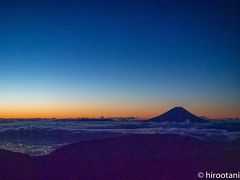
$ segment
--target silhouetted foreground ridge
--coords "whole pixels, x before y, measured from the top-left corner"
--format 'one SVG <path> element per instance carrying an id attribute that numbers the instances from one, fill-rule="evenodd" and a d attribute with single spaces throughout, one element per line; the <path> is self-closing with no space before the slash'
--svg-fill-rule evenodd
<path id="1" fill-rule="evenodd" d="M 154 180 L 162 179 L 166 180 L 179 179 L 197 179 L 197 173 L 206 171 L 221 172 L 236 172 L 239 170 L 240 154 L 240 145 L 239 141 L 223 142 L 207 142 L 198 140 L 190 137 L 175 135 L 133 135 L 101 140 L 94 140 L 81 142 L 65 146 L 46 156 L 32 157 L 24 154 L 16 153 L 0 150 L 0 178 L 3 179 L 88 179 L 136 179 L 140 180 L 143 179 Z"/>

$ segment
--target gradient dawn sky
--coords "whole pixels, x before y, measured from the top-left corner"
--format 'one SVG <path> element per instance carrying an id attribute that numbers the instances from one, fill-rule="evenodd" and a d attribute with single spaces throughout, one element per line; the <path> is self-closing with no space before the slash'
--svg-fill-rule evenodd
<path id="1" fill-rule="evenodd" d="M 0 1 L 0 117 L 52 117 L 63 118 L 67 117 L 134 116 L 141 118 L 146 118 L 158 115 L 175 106 L 182 106 L 196 114 L 213 118 L 233 117 L 240 117 L 240 0 L 164 0 L 160 1 L 142 0 L 63 1 L 25 0 L 7 1 Z"/>

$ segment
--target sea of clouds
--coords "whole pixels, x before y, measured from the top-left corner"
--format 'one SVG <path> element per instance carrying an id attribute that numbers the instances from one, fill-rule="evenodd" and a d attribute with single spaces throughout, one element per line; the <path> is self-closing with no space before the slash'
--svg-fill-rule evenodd
<path id="1" fill-rule="evenodd" d="M 106 121 L 100 120 L 96 121 L 86 120 L 31 120 L 0 120 L 0 149 L 4 149 L 16 152 L 20 152 L 35 156 L 40 155 L 44 155 L 55 150 L 55 149 L 64 145 L 84 140 L 99 139 L 119 136 L 129 134 L 171 134 L 184 135 L 207 141 L 216 140 L 230 141 L 233 140 L 240 139 L 240 121 L 217 121 L 199 124 L 189 123 L 178 123 L 156 122 L 132 120 L 122 120 Z"/>

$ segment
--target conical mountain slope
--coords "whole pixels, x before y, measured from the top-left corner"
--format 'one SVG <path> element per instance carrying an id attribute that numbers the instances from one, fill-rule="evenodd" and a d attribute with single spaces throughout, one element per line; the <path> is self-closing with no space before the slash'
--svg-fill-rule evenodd
<path id="1" fill-rule="evenodd" d="M 200 123 L 204 122 L 208 122 L 209 121 L 200 118 L 189 112 L 185 109 L 182 107 L 176 107 L 159 116 L 155 117 L 149 120 L 160 122 L 164 121 L 173 122 L 200 122 Z"/>

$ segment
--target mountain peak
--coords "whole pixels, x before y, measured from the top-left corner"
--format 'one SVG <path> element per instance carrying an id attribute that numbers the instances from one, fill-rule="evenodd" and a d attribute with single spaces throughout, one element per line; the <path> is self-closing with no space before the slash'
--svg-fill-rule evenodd
<path id="1" fill-rule="evenodd" d="M 176 110 L 187 111 L 185 108 L 178 106 L 180 107 L 175 107 L 170 110 Z"/>
<path id="2" fill-rule="evenodd" d="M 149 120 L 160 122 L 166 121 L 171 122 L 207 122 L 207 121 L 191 113 L 184 108 L 182 107 L 175 107 L 165 113 L 159 116 L 155 117 Z"/>

